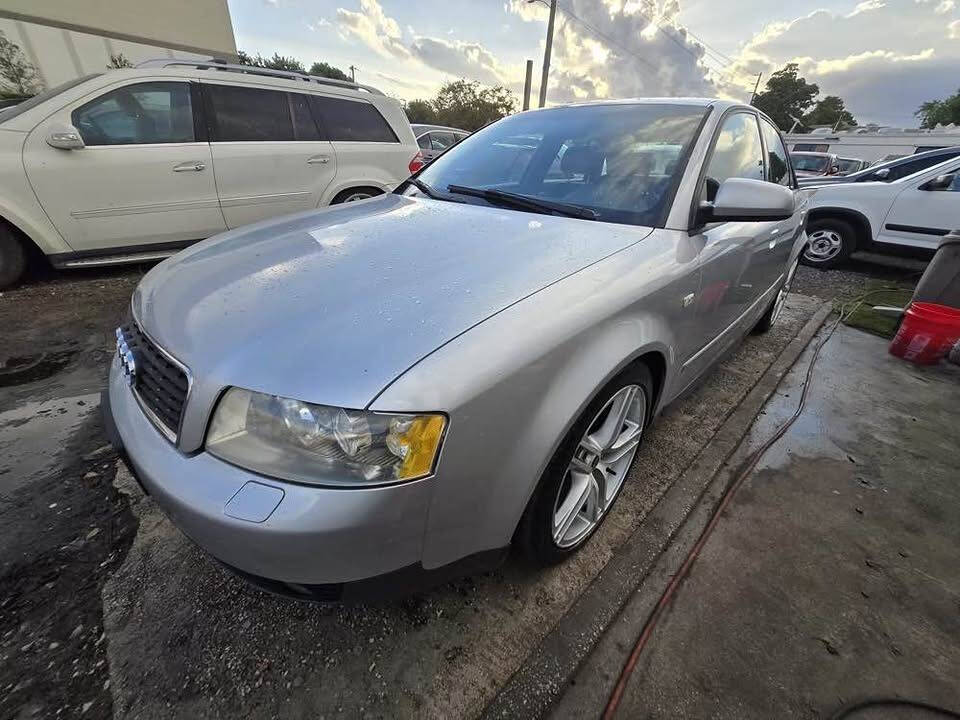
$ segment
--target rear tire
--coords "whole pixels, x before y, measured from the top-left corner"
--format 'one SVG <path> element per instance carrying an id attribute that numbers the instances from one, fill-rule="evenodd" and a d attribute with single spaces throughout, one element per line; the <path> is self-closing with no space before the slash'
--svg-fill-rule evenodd
<path id="1" fill-rule="evenodd" d="M 856 246 L 856 233 L 852 225 L 846 221 L 838 218 L 824 218 L 810 222 L 806 230 L 808 242 L 801 255 L 801 261 L 806 265 L 823 269 L 837 268 L 846 262 Z"/>
<path id="2" fill-rule="evenodd" d="M 639 363 L 626 369 L 597 394 L 568 432 L 544 472 L 519 524 L 515 538 L 523 554 L 538 566 L 547 566 L 559 563 L 583 547 L 609 514 L 626 482 L 652 415 L 654 394 L 652 375 L 647 365 Z M 589 438 L 601 438 L 607 430 L 614 439 L 614 444 L 593 457 L 585 444 Z M 597 495 L 588 490 L 583 491 L 589 497 L 578 505 L 580 495 L 576 490 L 577 482 L 590 483 L 596 479 Z M 610 421 L 619 405 L 625 408 L 622 422 Z M 616 459 L 616 454 L 629 445 L 633 449 Z M 564 530 L 564 518 L 572 518 Z"/>
<path id="3" fill-rule="evenodd" d="M 372 187 L 357 187 L 344 190 L 337 194 L 330 203 L 332 205 L 353 202 L 370 198 L 383 194 L 383 191 L 378 188 Z"/>
<path id="4" fill-rule="evenodd" d="M 6 289 L 20 279 L 26 269 L 27 261 L 27 254 L 23 242 L 19 236 L 7 226 L 0 224 L 0 290 Z"/>
<path id="5" fill-rule="evenodd" d="M 754 327 L 753 332 L 758 333 L 764 333 L 768 331 L 777 320 L 783 308 L 795 274 L 799 264 L 799 257 L 791 265 L 788 270 L 784 282 L 771 303 L 770 306 Z"/>

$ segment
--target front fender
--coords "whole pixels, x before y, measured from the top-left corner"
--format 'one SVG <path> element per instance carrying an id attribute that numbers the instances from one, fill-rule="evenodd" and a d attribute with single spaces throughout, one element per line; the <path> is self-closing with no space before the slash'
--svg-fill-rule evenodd
<path id="1" fill-rule="evenodd" d="M 371 409 L 396 412 L 441 410 L 449 414 L 450 423 L 438 466 L 424 544 L 424 567 L 437 567 L 472 553 L 507 546 L 543 471 L 569 429 L 593 397 L 621 370 L 644 353 L 658 353 L 669 377 L 677 362 L 674 322 L 661 308 L 674 306 L 663 302 L 677 284 L 670 280 L 681 272 L 666 259 L 675 255 L 669 243 L 650 243 L 663 254 L 635 252 L 652 238 L 533 295 L 466 332 L 417 364 L 372 402 Z M 647 283 L 650 293 L 639 291 Z"/>

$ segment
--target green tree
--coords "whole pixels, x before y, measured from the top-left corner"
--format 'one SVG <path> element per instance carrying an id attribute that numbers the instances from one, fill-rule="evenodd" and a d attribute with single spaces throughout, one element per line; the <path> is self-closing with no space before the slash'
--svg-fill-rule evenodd
<path id="1" fill-rule="evenodd" d="M 350 76 L 338 68 L 331 65 L 325 62 L 314 62 L 309 70 L 309 74 L 332 79 L 347 81 L 351 80 Z"/>
<path id="2" fill-rule="evenodd" d="M 260 54 L 253 56 L 241 50 L 238 54 L 240 64 L 261 67 L 276 70 L 305 73 L 305 68 L 299 60 L 293 57 L 282 56 L 275 52 L 271 58 L 265 58 Z"/>
<path id="3" fill-rule="evenodd" d="M 803 117 L 804 124 L 808 127 L 827 125 L 840 128 L 856 126 L 857 122 L 853 115 L 845 108 L 843 100 L 837 96 L 829 95 L 818 101 L 812 110 Z"/>
<path id="4" fill-rule="evenodd" d="M 461 79 L 444 84 L 435 98 L 428 100 L 416 100 L 408 102 L 405 106 L 409 122 L 422 122 L 446 125 L 472 131 L 516 111 L 516 100 L 512 92 L 503 86 L 484 87 L 478 82 Z"/>
<path id="5" fill-rule="evenodd" d="M 26 59 L 19 46 L 7 39 L 4 34 L 0 31 L 0 86 L 0 95 L 15 96 L 31 96 L 41 91 L 43 87 L 36 70 Z"/>
<path id="6" fill-rule="evenodd" d="M 404 110 L 410 123 L 435 124 L 439 124 L 436 112 L 431 101 L 419 99 L 410 101 L 404 104 Z"/>
<path id="7" fill-rule="evenodd" d="M 110 54 L 110 61 L 106 67 L 109 69 L 115 69 L 130 68 L 134 67 L 133 63 L 126 58 L 122 53 Z"/>
<path id="8" fill-rule="evenodd" d="M 921 119 L 921 128 L 934 128 L 939 124 L 947 125 L 951 123 L 960 124 L 960 88 L 956 93 L 942 100 L 934 100 L 923 103 L 914 114 Z"/>
<path id="9" fill-rule="evenodd" d="M 782 130 L 789 130 L 794 122 L 794 118 L 802 118 L 811 106 L 819 92 L 819 87 L 799 76 L 799 66 L 795 63 L 789 63 L 783 68 L 772 74 L 767 82 L 764 90 L 756 95 L 752 104 L 770 116 Z"/>

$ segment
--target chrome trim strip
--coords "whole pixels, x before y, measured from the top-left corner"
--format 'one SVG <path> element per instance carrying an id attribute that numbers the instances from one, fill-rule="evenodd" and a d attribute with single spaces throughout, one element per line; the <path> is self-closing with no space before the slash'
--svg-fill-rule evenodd
<path id="1" fill-rule="evenodd" d="M 146 331 L 134 312 L 133 303 L 131 297 L 131 318 L 141 332 L 167 360 L 179 368 L 186 376 L 188 385 L 181 412 L 176 433 L 171 432 L 145 403 L 136 390 L 135 386 L 131 388 L 134 396 L 146 415 L 168 441 L 176 447 L 179 447 L 179 440 L 184 419 L 190 399 L 193 387 L 193 376 L 189 368 L 171 354 Z"/>
<path id="2" fill-rule="evenodd" d="M 224 208 L 235 207 L 239 206 L 263 204 L 293 200 L 298 200 L 312 195 L 311 191 L 294 191 L 296 192 L 281 193 L 225 198 L 220 201 L 220 206 Z"/>
<path id="3" fill-rule="evenodd" d="M 138 254 L 128 255 L 106 256 L 84 259 L 69 260 L 60 264 L 59 267 L 66 268 L 71 268 L 92 267 L 105 265 L 126 264 L 150 261 L 163 259 L 171 256 L 180 250 L 167 250 L 169 251 L 149 252 Z"/>
<path id="4" fill-rule="evenodd" d="M 771 292 L 776 290 L 785 277 L 785 274 L 781 274 L 772 286 L 765 291 L 739 316 L 722 331 L 683 364 L 681 368 L 681 373 L 686 370 L 688 366 L 695 362 L 698 358 L 723 339 L 733 330 L 767 298 Z"/>
<path id="5" fill-rule="evenodd" d="M 96 209 L 71 211 L 70 216 L 76 219 L 83 219 L 131 215 L 157 212 L 184 211 L 199 209 L 206 209 L 219 208 L 219 202 L 218 198 L 178 202 Z"/>

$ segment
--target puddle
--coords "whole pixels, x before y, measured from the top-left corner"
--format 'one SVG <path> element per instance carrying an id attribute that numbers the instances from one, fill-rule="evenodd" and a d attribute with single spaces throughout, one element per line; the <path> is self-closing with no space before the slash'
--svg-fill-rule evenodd
<path id="1" fill-rule="evenodd" d="M 26 356 L 7 358 L 0 366 L 0 387 L 8 387 L 49 378 L 64 368 L 76 352 L 72 350 L 45 353 L 37 356 Z"/>
<path id="2" fill-rule="evenodd" d="M 97 410 L 99 406 L 99 393 L 86 394 L 43 401 L 28 402 L 17 408 L 0 413 L 0 495 L 7 495 L 26 484 L 39 475 L 57 467 L 57 456 L 74 430 L 80 425 L 89 413 Z"/>

